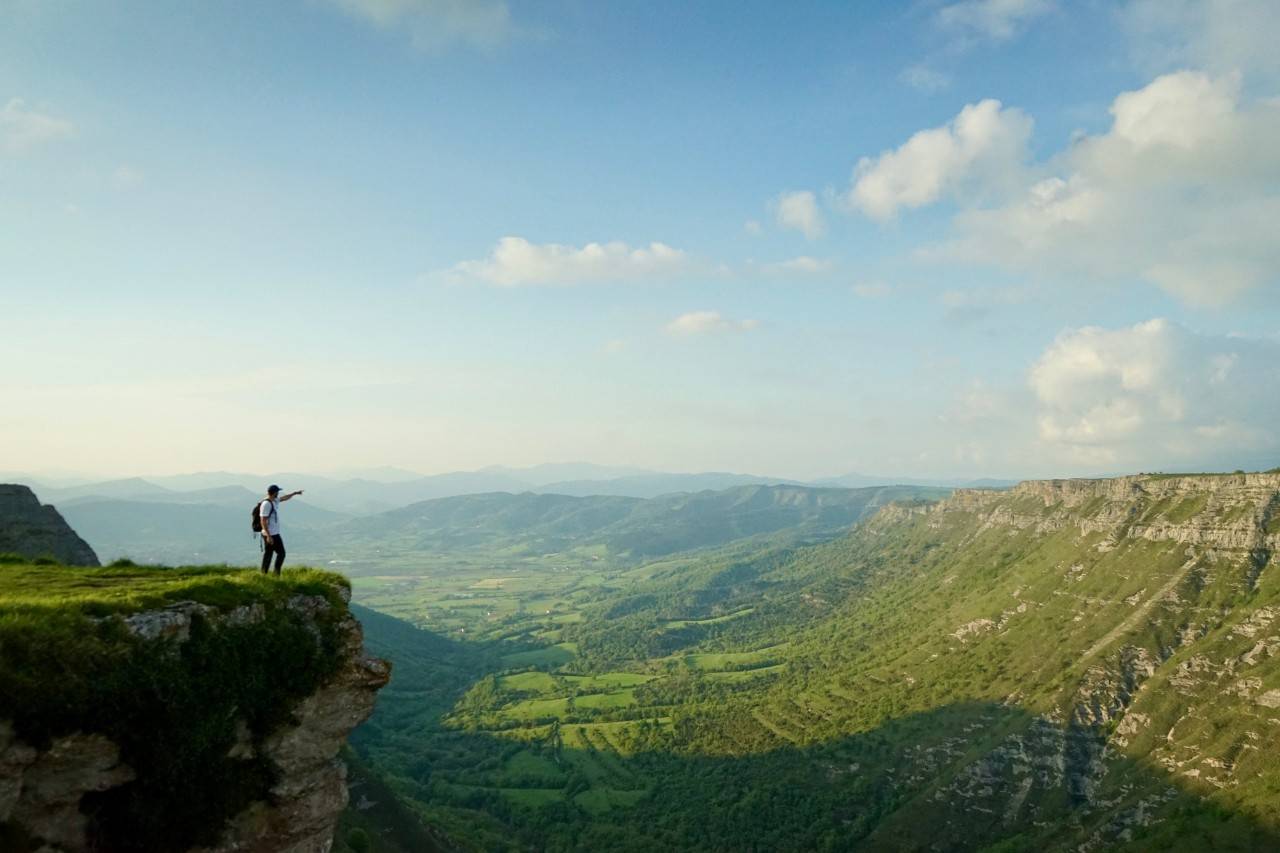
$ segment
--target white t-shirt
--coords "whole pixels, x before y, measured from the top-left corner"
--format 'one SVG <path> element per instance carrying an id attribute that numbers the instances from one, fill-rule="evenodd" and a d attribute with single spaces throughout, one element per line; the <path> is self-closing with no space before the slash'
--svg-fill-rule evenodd
<path id="1" fill-rule="evenodd" d="M 264 530 L 273 536 L 280 534 L 279 523 L 279 517 L 278 510 L 274 505 L 272 500 L 268 499 L 262 501 L 259 510 L 259 515 L 263 522 Z"/>

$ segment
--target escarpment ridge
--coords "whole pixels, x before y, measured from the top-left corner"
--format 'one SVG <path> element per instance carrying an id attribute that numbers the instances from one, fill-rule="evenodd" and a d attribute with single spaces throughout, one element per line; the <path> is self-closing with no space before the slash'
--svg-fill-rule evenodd
<path id="1" fill-rule="evenodd" d="M 1280 545 L 1280 472 L 1209 475 L 1138 475 L 1106 479 L 1063 479 L 1023 481 L 1009 490 L 958 489 L 952 496 L 935 503 L 892 506 L 882 511 L 881 524 L 914 514 L 941 516 L 956 513 L 976 513 L 984 517 L 973 532 L 998 524 L 1045 533 L 1073 526 L 1082 534 L 1102 533 L 1113 542 L 1125 536 L 1155 541 L 1171 541 L 1232 549 L 1274 549 Z"/>
<path id="2" fill-rule="evenodd" d="M 1139 475 L 1120 478 L 1026 481 L 1006 491 L 961 490 L 941 502 L 888 507 L 853 535 L 870 556 L 893 555 L 894 576 L 882 588 L 912 603 L 905 616 L 877 624 L 876 656 L 895 660 L 892 675 L 910 682 L 892 693 L 907 706 L 924 692 L 987 700 L 1031 715 L 1008 732 L 974 728 L 969 749 L 929 794 L 878 827 L 873 836 L 912 849 L 930 847 L 922 826 L 962 833 L 969 841 L 944 849 L 970 849 L 980 840 L 1026 839 L 1050 849 L 1277 849 L 1277 770 L 1268 757 L 1280 748 L 1280 579 L 1275 568 L 1280 536 L 1280 472 L 1215 475 Z"/>

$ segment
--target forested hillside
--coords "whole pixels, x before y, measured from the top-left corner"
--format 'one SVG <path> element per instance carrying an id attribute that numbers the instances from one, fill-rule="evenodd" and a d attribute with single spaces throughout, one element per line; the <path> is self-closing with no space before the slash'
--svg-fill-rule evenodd
<path id="1" fill-rule="evenodd" d="M 1276 849 L 1280 772 L 1270 758 L 1280 746 L 1280 584 L 1272 556 L 1280 540 L 1280 474 L 1028 482 L 1008 492 L 966 491 L 941 502 L 891 506 L 840 539 L 809 546 L 777 541 L 694 559 L 647 563 L 579 590 L 553 610 L 511 616 L 481 641 L 438 636 L 389 619 L 365 620 L 376 652 L 404 662 L 356 748 L 430 819 L 473 849 L 652 850 L 918 849 L 923 850 Z"/>

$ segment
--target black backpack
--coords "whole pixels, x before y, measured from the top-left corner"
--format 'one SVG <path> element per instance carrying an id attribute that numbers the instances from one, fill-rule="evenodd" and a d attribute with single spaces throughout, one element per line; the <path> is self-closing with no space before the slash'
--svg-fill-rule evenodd
<path id="1" fill-rule="evenodd" d="M 251 527 L 253 532 L 257 533 L 261 533 L 263 529 L 260 513 L 261 500 L 254 505 L 252 512 L 252 516 Z M 277 512 L 273 501 L 269 517 Z"/>

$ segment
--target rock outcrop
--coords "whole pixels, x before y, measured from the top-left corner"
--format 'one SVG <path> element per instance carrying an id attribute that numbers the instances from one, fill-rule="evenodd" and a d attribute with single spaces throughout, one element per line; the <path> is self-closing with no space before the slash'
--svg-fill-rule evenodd
<path id="1" fill-rule="evenodd" d="M 198 853 L 310 853 L 329 850 L 339 816 L 348 803 L 347 768 L 337 756 L 349 733 L 372 714 L 377 691 L 390 680 L 390 663 L 364 653 L 361 627 L 353 617 L 348 617 L 345 629 L 344 665 L 335 678 L 296 706 L 292 714 L 297 723 L 273 732 L 261 747 L 280 772 L 280 779 L 271 790 L 271 802 L 258 802 L 232 820 L 218 845 Z M 304 608 L 316 604 L 299 597 L 291 606 Z"/>
<path id="2" fill-rule="evenodd" d="M 337 821 L 347 803 L 346 768 L 337 756 L 349 733 L 372 714 L 377 691 L 390 680 L 390 664 L 365 653 L 360 623 L 344 610 L 340 624 L 340 661 L 335 675 L 293 707 L 287 724 L 255 739 L 242 719 L 237 725 L 238 739 L 226 757 L 237 761 L 266 756 L 277 775 L 267 798 L 251 804 L 225 824 L 216 845 L 192 849 L 192 853 L 320 853 L 330 850 Z M 77 733 L 55 739 L 41 749 L 21 741 L 7 721 L 0 720 L 0 842 L 6 827 L 30 838 L 42 853 L 76 853 L 98 849 L 81 808 L 86 794 L 105 791 L 138 778 L 134 769 L 122 762 L 118 746 L 98 733 Z M 205 620 L 213 629 L 263 622 L 268 611 L 260 604 L 243 605 L 225 613 L 195 602 L 181 602 L 165 608 L 103 619 L 121 621 L 126 631 L 142 640 L 188 643 L 195 620 Z M 311 621 L 330 614 L 333 605 L 321 595 L 293 595 L 283 606 Z"/>
<path id="3" fill-rule="evenodd" d="M 29 487 L 15 484 L 0 484 L 0 554 L 11 553 L 30 558 L 51 557 L 68 565 L 99 566 L 98 558 L 88 544 L 76 534 L 53 506 L 41 504 Z"/>

